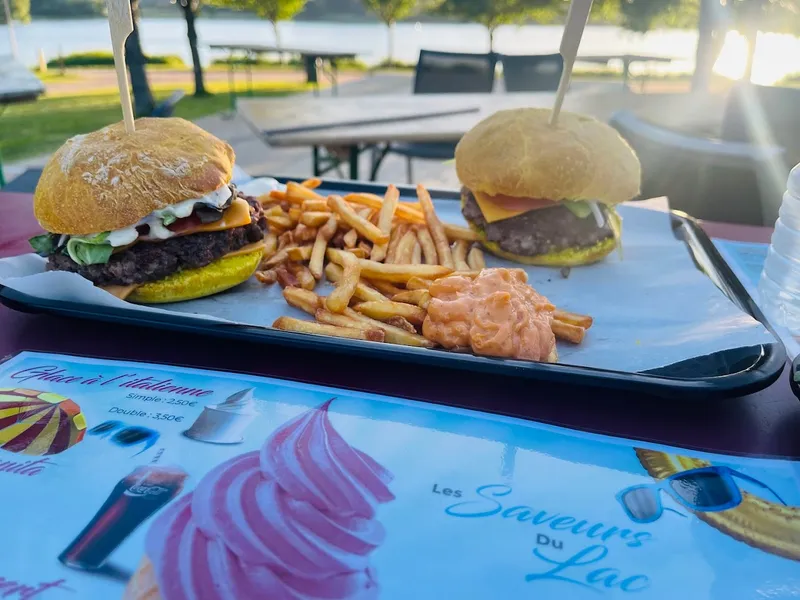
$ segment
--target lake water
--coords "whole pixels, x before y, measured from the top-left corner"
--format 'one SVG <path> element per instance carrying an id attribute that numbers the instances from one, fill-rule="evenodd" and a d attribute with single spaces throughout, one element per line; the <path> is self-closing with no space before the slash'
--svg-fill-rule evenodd
<path id="1" fill-rule="evenodd" d="M 680 71 L 692 70 L 697 32 L 680 30 L 658 30 L 644 34 L 636 34 L 616 27 L 588 26 L 581 47 L 582 54 L 607 54 L 630 53 L 669 56 L 677 60 L 667 67 L 652 67 Z M 365 62 L 375 64 L 387 54 L 387 29 L 379 23 L 335 23 L 294 21 L 279 24 L 284 46 L 351 51 L 357 53 Z M 39 50 L 43 49 L 47 59 L 71 52 L 104 49 L 110 50 L 110 40 L 107 22 L 101 18 L 62 21 L 35 21 L 27 25 L 16 25 L 15 30 L 22 60 L 31 65 L 36 64 Z M 486 29 L 476 24 L 440 24 L 402 23 L 395 27 L 395 59 L 415 63 L 420 48 L 470 52 L 486 52 L 488 43 Z M 760 36 L 754 80 L 761 83 L 770 83 L 789 73 L 800 72 L 800 40 L 791 36 L 769 34 Z M 254 19 L 201 19 L 197 21 L 201 44 L 232 42 L 262 44 L 275 43 L 270 22 Z M 495 37 L 495 49 L 499 52 L 513 54 L 557 52 L 563 27 L 530 25 L 521 27 L 507 26 L 499 28 Z M 178 54 L 189 64 L 190 57 L 183 19 L 144 19 L 139 26 L 145 52 L 153 54 Z M 741 71 L 745 47 L 736 33 L 730 33 L 717 68 L 719 72 L 734 78 Z M 0 26 L 0 53 L 7 53 L 9 48 L 6 26 Z M 204 45 L 201 50 L 204 63 L 216 56 Z"/>

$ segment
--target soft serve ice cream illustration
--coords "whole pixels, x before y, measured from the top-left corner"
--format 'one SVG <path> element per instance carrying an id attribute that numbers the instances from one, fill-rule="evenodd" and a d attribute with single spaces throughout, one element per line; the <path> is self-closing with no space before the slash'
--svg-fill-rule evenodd
<path id="1" fill-rule="evenodd" d="M 147 534 L 144 559 L 126 589 L 125 600 L 274 600 L 378 598 L 379 588 L 369 555 L 384 541 L 384 528 L 375 518 L 378 505 L 395 499 L 388 486 L 393 476 L 372 458 L 349 445 L 332 426 L 328 413 L 331 400 L 283 425 L 269 437 L 259 451 L 248 452 L 220 464 L 202 479 L 195 490 L 170 505 L 153 523 Z"/>
<path id="2" fill-rule="evenodd" d="M 255 388 L 247 388 L 231 395 L 222 403 L 206 406 L 200 415 L 185 433 L 187 437 L 204 442 L 226 444 L 243 442 L 243 432 L 258 414 L 253 394 Z"/>

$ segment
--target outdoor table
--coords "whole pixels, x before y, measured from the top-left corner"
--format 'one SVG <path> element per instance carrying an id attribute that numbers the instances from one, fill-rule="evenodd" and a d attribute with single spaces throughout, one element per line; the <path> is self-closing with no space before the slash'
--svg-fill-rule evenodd
<path id="1" fill-rule="evenodd" d="M 237 112 L 269 145 L 279 147 L 313 147 L 314 176 L 320 175 L 320 148 L 340 148 L 349 160 L 351 179 L 359 179 L 358 158 L 361 152 L 380 144 L 396 142 L 436 142 L 455 143 L 479 121 L 500 110 L 524 107 L 552 108 L 556 92 L 523 92 L 503 94 L 482 93 L 474 94 L 449 93 L 445 94 L 360 96 L 336 98 L 319 98 L 311 96 L 297 96 L 274 98 L 238 98 Z M 567 94 L 563 109 L 594 114 L 598 106 L 604 106 L 605 94 L 595 94 L 590 90 Z"/>
<path id="2" fill-rule="evenodd" d="M 635 393 L 555 384 L 507 377 L 502 379 L 475 373 L 258 344 L 130 326 L 20 313 L 0 305 L 0 358 L 25 350 L 72 354 L 113 359 L 143 361 L 247 373 L 298 380 L 511 415 L 580 430 L 674 446 L 720 453 L 800 458 L 800 403 L 791 393 L 786 373 L 766 390 L 745 397 L 714 401 L 687 401 L 680 398 L 664 399 Z M 0 258 L 29 252 L 27 239 L 41 231 L 32 214 L 32 196 L 0 192 Z M 745 241 L 762 241 L 769 236 L 769 229 L 709 223 L 705 226 L 712 235 Z"/>
<path id="3" fill-rule="evenodd" d="M 577 56 L 577 62 L 586 62 L 607 65 L 610 61 L 617 60 L 622 61 L 623 67 L 623 86 L 628 84 L 631 64 L 638 62 L 648 62 L 671 63 L 674 59 L 669 57 L 646 55 L 637 55 L 623 54 L 621 55 L 607 55 Z"/>
<path id="4" fill-rule="evenodd" d="M 45 91 L 44 85 L 24 64 L 11 56 L 0 56 L 0 115 L 8 104 L 33 101 Z M 2 158 L 0 154 L 0 188 L 6 184 L 3 172 Z"/>
<path id="5" fill-rule="evenodd" d="M 307 75 L 307 83 L 312 83 L 316 85 L 315 93 L 318 93 L 318 73 L 321 69 L 331 82 L 333 95 L 338 95 L 338 75 L 337 60 L 354 60 L 357 56 L 356 52 L 342 51 L 331 51 L 308 48 L 302 49 L 263 45 L 239 44 L 212 44 L 208 46 L 213 50 L 225 50 L 229 52 L 229 61 L 228 68 L 230 93 L 233 106 L 234 90 L 234 72 L 235 66 L 232 59 L 238 53 L 243 53 L 245 57 L 245 69 L 249 93 L 252 93 L 252 71 L 249 59 L 254 59 L 261 54 L 272 53 L 282 53 L 300 55 L 305 67 Z M 329 66 L 326 70 L 325 65 Z"/>

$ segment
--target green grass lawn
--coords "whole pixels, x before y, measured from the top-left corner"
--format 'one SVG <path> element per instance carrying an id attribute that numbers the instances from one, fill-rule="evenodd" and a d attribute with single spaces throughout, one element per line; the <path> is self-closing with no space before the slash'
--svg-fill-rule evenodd
<path id="1" fill-rule="evenodd" d="M 74 135 L 91 131 L 122 119 L 118 93 L 113 89 L 95 91 L 79 95 L 45 96 L 35 102 L 8 106 L 0 118 L 0 151 L 5 163 L 55 150 L 68 138 Z M 228 110 L 230 105 L 226 82 L 207 86 L 215 94 L 201 99 L 188 95 L 176 105 L 175 116 L 191 120 Z M 281 96 L 306 90 L 307 85 L 290 82 L 253 83 L 253 95 L 258 96 Z M 164 99 L 173 91 L 183 86 L 171 85 L 166 87 L 154 87 L 153 91 L 158 101 Z M 244 91 L 244 82 L 237 89 Z"/>

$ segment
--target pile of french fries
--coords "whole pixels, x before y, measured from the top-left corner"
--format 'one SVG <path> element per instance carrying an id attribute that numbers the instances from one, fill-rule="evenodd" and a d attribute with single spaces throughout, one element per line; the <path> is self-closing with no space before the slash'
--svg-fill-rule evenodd
<path id="1" fill-rule="evenodd" d="M 390 184 L 384 197 L 363 193 L 323 196 L 314 191 L 322 183 L 316 178 L 299 183 L 288 182 L 285 191 L 274 191 L 260 198 L 269 226 L 263 258 L 255 277 L 264 284 L 280 284 L 287 303 L 312 315 L 314 322 L 282 316 L 272 324 L 276 329 L 429 348 L 437 345 L 420 334 L 431 297 L 428 289 L 436 279 L 453 274 L 474 277 L 485 267 L 483 252 L 476 244 L 477 236 L 468 228 L 442 223 L 436 213 L 429 193 L 422 184 L 417 186 L 418 202 L 400 202 L 398 189 Z M 591 317 L 555 310 L 552 330 L 557 338 L 579 344 L 592 323 Z M 314 290 L 323 277 L 336 287 L 326 296 L 319 296 Z"/>

